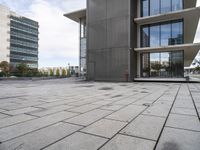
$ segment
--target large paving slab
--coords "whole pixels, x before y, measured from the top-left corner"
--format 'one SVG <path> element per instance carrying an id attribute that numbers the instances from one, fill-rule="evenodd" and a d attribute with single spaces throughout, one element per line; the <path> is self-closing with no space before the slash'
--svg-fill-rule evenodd
<path id="1" fill-rule="evenodd" d="M 136 83 L 124 83 L 88 82 L 72 78 L 67 79 L 32 81 L 0 81 L 0 150 L 38 150 L 42 149 L 65 150 L 122 150 L 152 150 L 156 149 L 163 150 L 199 150 L 199 142 L 200 124 L 199 120 L 200 104 L 200 84 L 174 83 Z"/>
<path id="2" fill-rule="evenodd" d="M 48 147 L 45 150 L 77 150 L 96 150 L 103 144 L 107 141 L 107 139 L 91 135 L 78 132 L 74 134 Z"/>
<path id="3" fill-rule="evenodd" d="M 176 129 L 172 128 L 167 128 L 167 126 L 164 130 L 163 135 L 162 133 L 161 138 L 157 146 L 156 150 L 199 150 L 200 146 L 200 132 L 196 132 L 185 130 Z"/>
<path id="4" fill-rule="evenodd" d="M 119 134 L 110 141 L 103 146 L 100 150 L 153 150 L 155 143 L 154 141 L 147 140 L 134 137 L 123 135 L 121 135 Z"/>
<path id="5" fill-rule="evenodd" d="M 111 138 L 113 136 L 126 125 L 126 123 L 113 120 L 103 119 L 102 119 L 98 121 L 93 124 L 92 124 L 81 130 L 81 131 L 92 134 L 97 135 L 108 138 Z"/>
<path id="6" fill-rule="evenodd" d="M 36 150 L 41 149 L 67 136 L 82 128 L 79 126 L 73 125 L 65 123 L 58 123 L 36 131 L 25 135 L 20 137 L 4 143 L 0 145 L 0 150 L 9 150 L 13 149 L 28 150 Z"/>

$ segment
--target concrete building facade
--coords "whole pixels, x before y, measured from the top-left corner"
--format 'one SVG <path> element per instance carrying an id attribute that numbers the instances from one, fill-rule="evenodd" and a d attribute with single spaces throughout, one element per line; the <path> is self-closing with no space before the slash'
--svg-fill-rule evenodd
<path id="1" fill-rule="evenodd" d="M 167 79 L 168 78 L 175 78 L 179 79 L 184 77 L 184 67 L 190 66 L 200 48 L 200 43 L 193 43 L 200 16 L 200 8 L 196 6 L 196 0 L 114 0 L 87 0 L 87 9 L 84 10 L 85 14 L 83 14 L 83 10 L 66 14 L 65 16 L 80 23 L 80 19 L 82 16 L 86 17 L 87 39 L 86 55 L 87 77 L 88 80 L 118 81 L 125 81 L 127 76 L 129 81 L 157 78 Z"/>
<path id="2" fill-rule="evenodd" d="M 38 34 L 39 34 L 38 29 L 39 27 L 38 22 L 32 20 L 22 16 L 18 15 L 14 12 L 13 12 L 8 8 L 4 6 L 0 5 L 0 44 L 0 62 L 2 61 L 6 61 L 12 65 L 13 66 L 15 66 L 20 63 L 25 63 L 31 68 L 38 68 L 38 39 L 39 41 Z"/>

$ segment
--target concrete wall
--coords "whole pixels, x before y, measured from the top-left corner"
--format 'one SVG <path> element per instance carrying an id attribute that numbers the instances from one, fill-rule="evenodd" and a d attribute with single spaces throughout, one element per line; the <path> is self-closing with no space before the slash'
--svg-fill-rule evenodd
<path id="1" fill-rule="evenodd" d="M 131 11 L 132 4 L 131 0 L 87 0 L 87 28 L 88 26 L 87 33 L 88 37 L 87 38 L 87 50 L 88 48 L 87 55 L 87 79 L 90 80 L 118 81 L 125 81 L 125 74 L 127 70 L 133 77 L 133 57 L 132 46 L 134 45 L 132 33 L 135 31 L 131 29 L 133 26 L 133 11 Z"/>
<path id="2" fill-rule="evenodd" d="M 5 61 L 10 62 L 10 58 L 9 57 L 10 53 L 9 49 L 10 45 L 10 20 L 9 16 L 10 14 L 10 10 L 7 8 L 1 5 L 0 6 L 0 62 L 3 61 Z"/>

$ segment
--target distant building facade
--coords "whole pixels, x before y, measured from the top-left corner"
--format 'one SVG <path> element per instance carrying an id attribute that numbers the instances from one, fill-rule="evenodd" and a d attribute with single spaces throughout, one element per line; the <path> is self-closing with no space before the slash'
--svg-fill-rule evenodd
<path id="1" fill-rule="evenodd" d="M 8 8 L 4 6 L 0 5 L 0 44 L 0 62 L 2 61 L 6 61 L 10 63 L 11 65 L 15 66 L 20 63 L 26 63 L 30 68 L 37 69 L 38 67 L 38 40 L 39 40 L 38 36 L 39 32 L 38 30 L 39 26 L 38 22 L 32 20 L 22 16 L 18 15 L 14 12 L 13 12 Z"/>
<path id="2" fill-rule="evenodd" d="M 196 7 L 197 0 L 87 0 L 87 9 L 65 14 L 65 16 L 79 23 L 81 28 L 84 23 L 82 23 L 82 18 L 86 18 L 86 48 L 86 72 L 88 80 L 111 81 L 124 81 L 128 78 L 129 81 L 138 81 L 138 79 L 142 79 L 163 78 L 184 78 L 184 67 L 187 67 L 191 65 L 200 48 L 200 43 L 194 43 L 194 39 L 200 16 L 200 7 Z M 80 39 L 80 54 L 82 51 L 82 42 Z M 80 28 L 80 35 L 82 35 L 82 30 Z"/>

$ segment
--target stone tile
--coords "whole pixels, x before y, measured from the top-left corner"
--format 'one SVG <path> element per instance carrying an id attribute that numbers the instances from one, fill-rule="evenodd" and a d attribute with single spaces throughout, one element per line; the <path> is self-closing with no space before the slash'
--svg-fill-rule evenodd
<path id="1" fill-rule="evenodd" d="M 180 107 L 185 108 L 194 109 L 194 105 L 193 104 L 192 99 L 186 100 L 181 100 L 183 99 L 179 100 L 176 100 L 174 104 L 174 107 Z"/>
<path id="2" fill-rule="evenodd" d="M 69 111 L 73 112 L 84 113 L 86 112 L 97 108 L 101 106 L 96 105 L 88 104 L 86 105 L 80 106 L 69 109 Z"/>
<path id="3" fill-rule="evenodd" d="M 25 108 L 19 109 L 8 111 L 7 111 L 4 113 L 11 115 L 17 115 L 27 113 L 34 111 L 40 110 L 42 109 L 32 107 L 29 107 Z"/>
<path id="4" fill-rule="evenodd" d="M 105 118 L 107 118 L 116 120 L 128 122 L 130 121 L 142 112 L 142 111 L 147 107 L 143 106 L 130 105 L 124 108 L 119 110 L 120 111 L 115 112 Z"/>
<path id="5" fill-rule="evenodd" d="M 98 101 L 91 104 L 97 105 L 101 105 L 99 106 L 103 105 L 107 105 L 113 103 L 110 101 Z"/>
<path id="6" fill-rule="evenodd" d="M 49 108 L 61 105 L 67 104 L 70 102 L 68 101 L 54 101 L 56 102 L 45 103 L 41 105 L 36 105 L 37 107 L 44 108 Z"/>
<path id="7" fill-rule="evenodd" d="M 78 132 L 74 134 L 48 147 L 45 150 L 77 150 L 96 150 L 108 140 L 100 137 L 99 137 L 82 133 Z"/>
<path id="8" fill-rule="evenodd" d="M 120 135 L 120 134 L 116 136 L 112 139 L 104 146 L 99 150 L 153 150 L 154 146 L 155 146 L 155 142 L 153 141 L 142 139 L 134 137 L 133 137 L 122 135 Z"/>
<path id="9" fill-rule="evenodd" d="M 30 120 L 37 118 L 29 115 L 21 114 L 23 115 L 19 115 L 5 118 L 0 120 L 0 128 L 7 127 L 5 126 L 10 126 L 16 124 Z"/>
<path id="10" fill-rule="evenodd" d="M 52 114 L 66 110 L 70 108 L 72 108 L 72 106 L 64 105 L 60 105 L 58 106 L 52 107 L 50 108 L 37 111 L 31 112 L 29 114 L 40 117 Z"/>
<path id="11" fill-rule="evenodd" d="M 200 132 L 196 132 L 185 130 L 181 130 L 172 128 L 168 128 L 166 127 L 163 132 L 156 148 L 156 150 L 199 150 L 200 146 Z"/>
<path id="12" fill-rule="evenodd" d="M 54 115 L 47 116 L 40 118 L 32 120 L 18 124 L 11 126 L 3 128 L 0 129 L 0 141 L 3 142 L 17 137 L 34 131 L 56 123 L 66 119 L 74 116 L 78 114 L 75 113 L 65 112 L 59 112 L 61 113 L 52 114 Z"/>
<path id="13" fill-rule="evenodd" d="M 64 120 L 67 122 L 76 124 L 86 126 L 106 116 L 110 114 L 111 113 L 113 112 L 106 110 L 94 109 L 96 110 L 93 110 L 89 112 L 79 115 L 70 119 Z"/>
<path id="14" fill-rule="evenodd" d="M 2 119 L 8 117 L 10 116 L 2 113 L 0 113 L 0 119 Z"/>
<path id="15" fill-rule="evenodd" d="M 197 117 L 195 116 L 182 115 L 174 114 L 170 114 L 170 115 L 167 121 L 166 126 L 170 127 L 179 128 L 185 129 L 189 130 L 200 131 L 200 123 Z"/>
<path id="16" fill-rule="evenodd" d="M 125 106 L 121 105 L 110 104 L 108 105 L 103 106 L 99 109 L 110 110 L 111 111 L 115 111 L 120 109 Z"/>
<path id="17" fill-rule="evenodd" d="M 167 117 L 169 113 L 171 106 L 163 104 L 156 104 L 154 105 L 153 105 L 143 112 L 143 114 L 147 115 L 151 115 L 163 117 Z"/>
<path id="18" fill-rule="evenodd" d="M 195 109 L 181 108 L 177 107 L 173 107 L 171 113 L 179 114 L 186 115 L 190 115 L 197 116 L 197 114 L 195 110 Z"/>
<path id="19" fill-rule="evenodd" d="M 15 149 L 26 150 L 38 150 L 43 148 L 50 144 L 55 142 L 63 138 L 80 129 L 81 129 L 81 127 L 76 125 L 73 125 L 65 123 L 58 123 L 53 125 L 36 131 L 25 135 L 7 142 L 0 144 L 0 149 L 5 150 Z"/>
<path id="20" fill-rule="evenodd" d="M 133 136 L 140 137 L 148 139 L 155 140 L 155 142 L 158 138 L 163 126 L 164 126 L 165 118 L 157 117 L 153 116 L 149 116 L 141 115 L 134 120 L 127 126 L 121 131 L 121 133 Z"/>
<path id="21" fill-rule="evenodd" d="M 84 132 L 93 134 L 105 137 L 110 138 L 115 135 L 118 131 L 124 127 L 127 123 L 126 123 L 112 120 L 102 119 L 98 121 L 81 130 L 82 131 Z"/>

